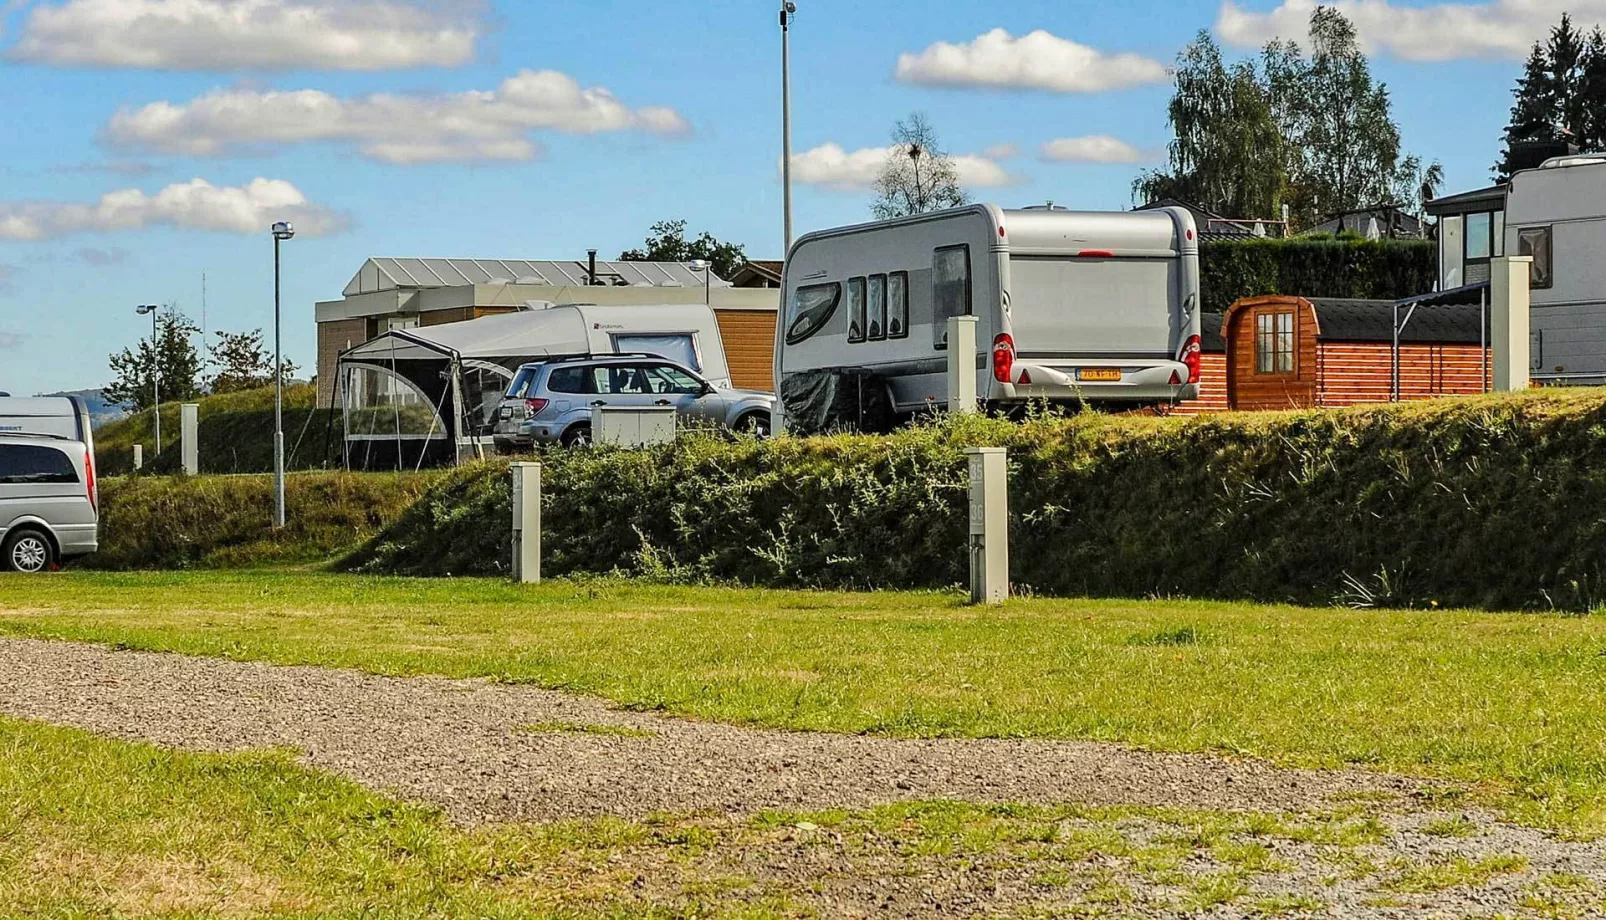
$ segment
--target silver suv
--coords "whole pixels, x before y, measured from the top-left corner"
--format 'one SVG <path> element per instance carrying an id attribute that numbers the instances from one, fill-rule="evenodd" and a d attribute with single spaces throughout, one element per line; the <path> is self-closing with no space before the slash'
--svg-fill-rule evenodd
<path id="1" fill-rule="evenodd" d="M 0 434 L 0 569 L 30 574 L 53 570 L 62 560 L 95 552 L 98 548 L 98 495 L 92 453 L 86 443 L 50 435 Z"/>
<path id="2" fill-rule="evenodd" d="M 592 411 L 596 407 L 675 407 L 679 415 L 765 436 L 769 435 L 775 399 L 772 393 L 715 386 L 678 363 L 652 355 L 623 355 L 560 360 L 524 365 L 518 371 L 498 407 L 493 437 L 499 452 L 525 450 L 534 445 L 558 443 L 568 447 L 590 444 Z"/>

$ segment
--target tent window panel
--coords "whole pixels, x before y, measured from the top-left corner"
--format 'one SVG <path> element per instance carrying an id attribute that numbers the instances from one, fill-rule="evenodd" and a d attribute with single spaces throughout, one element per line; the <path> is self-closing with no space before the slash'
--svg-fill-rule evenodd
<path id="1" fill-rule="evenodd" d="M 702 365 L 694 336 L 690 334 L 620 334 L 612 336 L 616 352 L 627 354 L 650 354 L 676 362 L 694 371 L 702 371 Z"/>

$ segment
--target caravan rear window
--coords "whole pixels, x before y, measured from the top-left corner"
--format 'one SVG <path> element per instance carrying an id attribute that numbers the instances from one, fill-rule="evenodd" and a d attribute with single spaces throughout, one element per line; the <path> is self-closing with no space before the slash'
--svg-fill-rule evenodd
<path id="1" fill-rule="evenodd" d="M 798 344 L 816 333 L 829 321 L 841 299 L 841 283 L 827 283 L 801 286 L 794 293 L 787 307 L 785 343 Z"/>

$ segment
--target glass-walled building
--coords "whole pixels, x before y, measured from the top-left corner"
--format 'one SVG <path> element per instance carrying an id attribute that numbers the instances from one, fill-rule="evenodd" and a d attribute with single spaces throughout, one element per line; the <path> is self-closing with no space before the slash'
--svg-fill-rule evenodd
<path id="1" fill-rule="evenodd" d="M 1439 289 L 1446 290 L 1488 281 L 1490 277 L 1490 259 L 1504 254 L 1506 186 L 1502 185 L 1435 199 L 1427 204 L 1425 212 L 1438 218 L 1439 268 Z"/>

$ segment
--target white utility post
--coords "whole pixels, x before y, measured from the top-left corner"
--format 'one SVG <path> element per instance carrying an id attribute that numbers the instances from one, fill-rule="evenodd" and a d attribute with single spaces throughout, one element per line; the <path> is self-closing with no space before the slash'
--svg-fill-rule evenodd
<path id="1" fill-rule="evenodd" d="M 532 584 L 541 582 L 540 558 L 541 554 L 541 463 L 512 463 L 511 468 L 512 506 L 512 559 L 514 580 L 519 583 Z"/>
<path id="2" fill-rule="evenodd" d="M 948 408 L 950 412 L 973 412 L 977 411 L 978 388 L 977 351 L 976 347 L 978 318 L 974 316 L 957 316 L 948 318 L 947 352 L 948 364 Z"/>
<path id="3" fill-rule="evenodd" d="M 1005 448 L 968 448 L 964 451 L 969 463 L 969 521 L 968 534 L 971 598 L 973 604 L 1002 604 L 1010 594 L 1008 548 L 1007 453 Z"/>
<path id="4" fill-rule="evenodd" d="M 1490 259 L 1491 278 L 1490 343 L 1493 354 L 1493 391 L 1527 390 L 1531 385 L 1530 288 L 1531 256 L 1505 256 Z"/>
<path id="5" fill-rule="evenodd" d="M 141 444 L 133 444 L 133 469 L 137 471 L 143 468 L 143 449 Z"/>
<path id="6" fill-rule="evenodd" d="M 187 403 L 181 405 L 181 454 L 182 468 L 185 474 L 191 476 L 198 476 L 198 404 Z"/>

